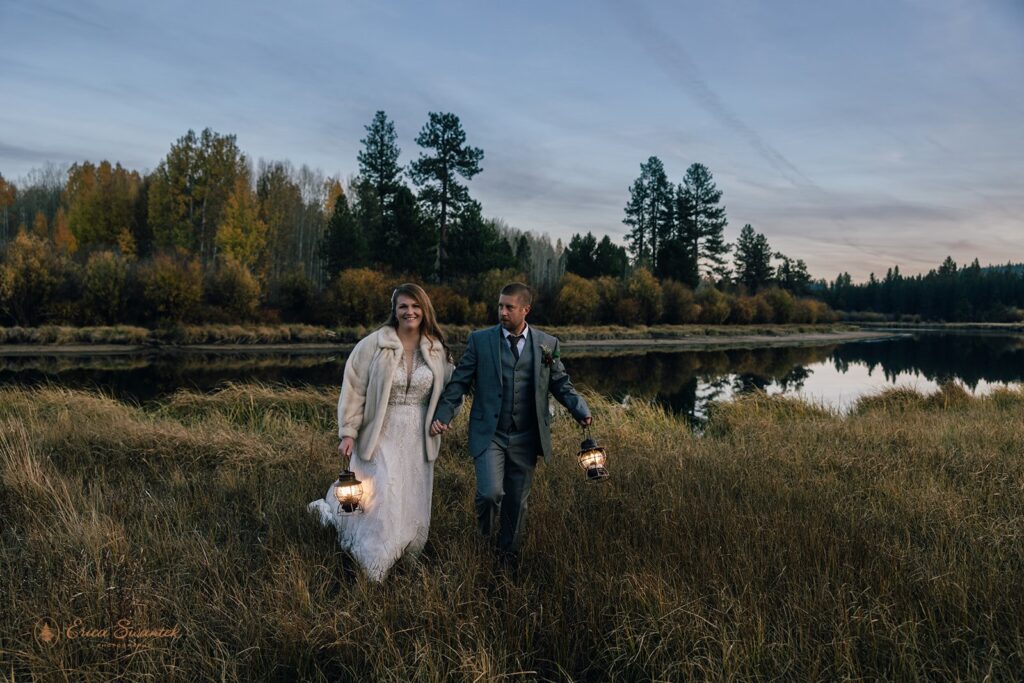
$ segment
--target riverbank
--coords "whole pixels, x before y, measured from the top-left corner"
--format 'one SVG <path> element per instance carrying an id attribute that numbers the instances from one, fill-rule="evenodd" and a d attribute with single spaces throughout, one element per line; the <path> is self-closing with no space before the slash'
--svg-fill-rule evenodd
<path id="1" fill-rule="evenodd" d="M 0 356 L 63 355 L 114 355 L 196 353 L 266 353 L 317 354 L 349 351 L 367 330 L 362 328 L 331 330 L 325 328 L 293 329 L 285 328 L 237 330 L 214 328 L 191 330 L 150 331 L 143 328 L 0 328 Z M 829 344 L 889 337 L 892 333 L 860 331 L 850 326 L 831 325 L 815 326 L 800 325 L 780 326 L 687 326 L 622 327 L 542 327 L 560 339 L 567 350 L 654 349 L 676 348 L 687 350 Z M 463 343 L 474 327 L 453 327 L 447 330 L 454 346 Z"/>
<path id="2" fill-rule="evenodd" d="M 467 410 L 462 411 L 437 463 L 430 540 L 417 566 L 399 565 L 383 586 L 369 585 L 305 508 L 337 475 L 334 429 L 336 392 L 240 385 L 212 395 L 184 392 L 146 409 L 96 394 L 63 390 L 0 389 L 0 631 L 0 669 L 17 680 L 61 671 L 77 680 L 178 677 L 189 680 L 494 680 L 515 676 L 547 680 L 870 679 L 1014 680 L 1024 660 L 1024 618 L 1017 599 L 1024 589 L 1024 460 L 1024 392 L 1001 390 L 977 399 L 952 386 L 930 397 L 901 390 L 862 400 L 848 418 L 797 401 L 757 396 L 715 408 L 703 437 L 696 436 L 683 421 L 638 400 L 625 409 L 591 394 L 596 436 L 610 452 L 610 481 L 589 486 L 573 461 L 580 433 L 561 412 L 553 422 L 554 461 L 537 471 L 523 563 L 517 572 L 502 570 L 474 537 L 472 464 L 465 456 Z M 116 640 L 101 631 L 120 620 L 165 634 Z"/>
<path id="3" fill-rule="evenodd" d="M 1024 323 L 964 322 L 960 323 L 926 322 L 915 323 L 903 322 L 858 322 L 853 324 L 861 328 L 870 329 L 910 331 L 957 331 L 980 332 L 1013 333 L 1019 333 L 1024 332 Z"/>

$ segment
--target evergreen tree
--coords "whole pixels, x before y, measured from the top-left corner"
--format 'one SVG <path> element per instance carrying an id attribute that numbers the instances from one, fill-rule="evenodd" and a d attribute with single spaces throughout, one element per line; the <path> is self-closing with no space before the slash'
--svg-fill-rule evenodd
<path id="1" fill-rule="evenodd" d="M 776 270 L 775 277 L 780 286 L 794 294 L 800 296 L 807 295 L 811 281 L 805 262 L 801 259 L 794 261 L 780 252 L 776 252 L 774 256 L 781 261 Z M 880 285 L 872 272 L 870 279 L 874 287 L 873 293 L 880 290 Z"/>
<path id="2" fill-rule="evenodd" d="M 334 210 L 328 222 L 321 248 L 321 257 L 324 262 L 329 279 L 333 280 L 342 269 L 364 267 L 368 262 L 368 247 L 366 238 L 355 218 L 344 193 L 337 195 L 334 205 Z"/>
<path id="3" fill-rule="evenodd" d="M 395 192 L 388 209 L 388 219 L 389 227 L 385 230 L 388 252 L 385 262 L 397 272 L 410 274 L 426 279 L 433 275 L 435 267 L 436 231 L 423 217 L 411 190 L 404 185 L 400 185 Z"/>
<path id="4" fill-rule="evenodd" d="M 725 207 L 720 205 L 722 191 L 717 188 L 709 170 L 702 164 L 694 163 L 687 170 L 682 184 L 678 187 L 676 199 L 677 211 L 677 234 L 689 248 L 690 257 L 695 265 L 698 277 L 722 278 L 726 276 L 728 269 L 724 260 L 730 248 L 724 240 L 724 229 L 727 224 Z M 693 280 L 692 276 L 683 281 Z"/>
<path id="5" fill-rule="evenodd" d="M 628 263 L 628 256 L 625 248 L 611 242 L 609 236 L 605 235 L 597 245 L 594 252 L 594 277 L 604 276 L 621 277 L 625 276 Z"/>
<path id="6" fill-rule="evenodd" d="M 385 230 L 384 217 L 380 212 L 380 203 L 373 185 L 367 180 L 357 177 L 353 187 L 354 197 L 351 205 L 353 215 L 366 244 L 367 252 L 367 263 L 384 264 L 390 262 L 389 236 Z"/>
<path id="7" fill-rule="evenodd" d="M 630 188 L 630 197 L 625 208 L 625 217 L 622 222 L 631 227 L 626 236 L 629 251 L 635 264 L 646 264 L 652 261 L 651 244 L 651 222 L 647 213 L 649 202 L 648 198 L 649 192 L 642 175 L 633 182 Z"/>
<path id="8" fill-rule="evenodd" d="M 367 136 L 360 141 L 364 147 L 358 154 L 359 174 L 372 185 L 377 195 L 381 215 L 387 215 L 392 200 L 401 185 L 402 170 L 398 162 L 400 151 L 396 142 L 397 136 L 393 122 L 389 120 L 384 111 L 378 110 L 370 124 L 366 126 Z"/>
<path id="9" fill-rule="evenodd" d="M 525 273 L 529 273 L 532 268 L 532 256 L 530 244 L 527 236 L 523 233 L 516 242 L 515 258 L 518 269 Z"/>
<path id="10" fill-rule="evenodd" d="M 771 264 L 772 253 L 767 239 L 763 233 L 755 233 L 751 225 L 747 223 L 743 228 L 737 241 L 734 257 L 736 282 L 745 286 L 750 294 L 754 294 L 769 282 L 773 274 Z"/>
<path id="11" fill-rule="evenodd" d="M 464 206 L 453 225 L 449 237 L 449 246 L 444 271 L 453 277 L 463 275 L 476 275 L 494 269 L 512 268 L 517 264 L 510 244 L 501 234 L 495 221 L 483 219 L 479 202 L 471 200 Z"/>
<path id="12" fill-rule="evenodd" d="M 690 244 L 677 236 L 673 236 L 664 242 L 659 254 L 658 263 L 655 273 L 659 278 L 676 280 L 685 284 L 692 289 L 697 287 L 699 280 L 697 265 Z"/>
<path id="13" fill-rule="evenodd" d="M 577 233 L 573 235 L 566 250 L 566 272 L 573 273 L 585 278 L 595 277 L 597 274 L 595 264 L 595 254 L 597 246 L 597 240 L 590 231 L 584 237 Z"/>
<path id="14" fill-rule="evenodd" d="M 438 274 L 444 277 L 449 223 L 452 216 L 464 213 L 472 201 L 467 188 L 458 181 L 459 177 L 469 180 L 481 171 L 480 163 L 484 155 L 482 149 L 466 146 L 466 135 L 456 114 L 430 112 L 428 121 L 415 140 L 423 149 L 432 150 L 431 154 L 423 153 L 410 165 L 410 173 L 415 184 L 420 187 L 420 201 L 426 206 L 438 229 Z"/>
<path id="15" fill-rule="evenodd" d="M 660 245 L 671 236 L 674 219 L 672 189 L 665 172 L 663 162 L 657 157 L 653 156 L 641 165 L 641 173 L 630 188 L 630 198 L 625 208 L 625 217 L 622 221 L 631 228 L 627 236 L 629 247 L 637 264 L 645 264 L 656 266 Z"/>

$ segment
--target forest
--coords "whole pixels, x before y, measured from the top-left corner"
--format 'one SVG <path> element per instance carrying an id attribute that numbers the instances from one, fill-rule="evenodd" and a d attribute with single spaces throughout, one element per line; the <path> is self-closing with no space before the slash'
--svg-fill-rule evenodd
<path id="1" fill-rule="evenodd" d="M 0 180 L 0 324 L 21 326 L 257 322 L 300 322 L 331 326 L 375 323 L 385 316 L 391 288 L 406 279 L 426 284 L 442 320 L 454 324 L 491 323 L 493 300 L 503 283 L 526 280 L 536 291 L 535 320 L 560 324 L 805 323 L 832 321 L 838 312 L 869 312 L 947 320 L 1018 320 L 1024 298 L 1024 277 L 1020 268 L 957 267 L 952 258 L 928 275 L 907 278 L 891 268 L 885 279 L 855 285 L 844 272 L 832 282 L 812 279 L 805 263 L 772 249 L 766 236 L 745 224 L 734 244 L 725 241 L 726 210 L 710 169 L 693 162 L 675 185 L 658 156 L 649 157 L 624 195 L 625 247 L 605 235 L 574 234 L 567 244 L 488 216 L 468 185 L 484 168 L 484 150 L 469 144 L 458 115 L 432 112 L 415 139 L 419 157 L 403 164 L 394 123 L 380 110 L 365 127 L 354 175 L 342 179 L 287 161 L 251 160 L 239 147 L 235 135 L 190 130 L 174 142 L 153 171 L 141 172 L 107 160 L 45 165 L 17 181 Z"/>

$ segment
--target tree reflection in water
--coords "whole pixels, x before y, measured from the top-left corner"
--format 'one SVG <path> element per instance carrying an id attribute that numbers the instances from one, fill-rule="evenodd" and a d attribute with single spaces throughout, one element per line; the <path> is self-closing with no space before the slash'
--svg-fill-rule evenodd
<path id="1" fill-rule="evenodd" d="M 829 390 L 850 395 L 864 390 L 864 371 L 877 378 L 871 386 L 913 377 L 933 382 L 958 380 L 973 391 L 981 383 L 1012 383 L 1024 380 L 1024 335 L 968 333 L 923 333 L 885 340 L 824 346 L 696 351 L 662 351 L 602 353 L 566 350 L 563 359 L 576 384 L 622 400 L 627 396 L 655 401 L 697 423 L 704 421 L 708 402 L 757 391 L 794 394 L 811 384 L 828 385 Z M 273 384 L 339 387 L 345 357 L 336 353 L 247 353 L 221 354 L 181 353 L 173 355 L 150 354 L 100 357 L 45 356 L 0 357 L 0 385 L 48 383 L 77 388 L 95 387 L 115 396 L 141 402 L 157 399 L 184 387 L 208 392 L 227 382 L 259 381 Z"/>

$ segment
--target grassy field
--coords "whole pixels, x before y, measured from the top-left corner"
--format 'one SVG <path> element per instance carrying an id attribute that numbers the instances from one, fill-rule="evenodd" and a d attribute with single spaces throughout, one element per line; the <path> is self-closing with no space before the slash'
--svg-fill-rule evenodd
<path id="1" fill-rule="evenodd" d="M 975 399 L 953 385 L 930 397 L 899 390 L 863 400 L 847 418 L 792 400 L 756 397 L 717 407 L 702 437 L 656 407 L 634 401 L 627 410 L 593 396 L 597 436 L 610 450 L 611 481 L 587 486 L 572 460 L 580 435 L 564 415 L 554 422 L 555 463 L 541 467 L 535 480 L 526 553 L 519 572 L 501 569 L 476 541 L 472 511 L 473 473 L 465 455 L 465 410 L 437 465 L 431 538 L 419 565 L 399 566 L 383 586 L 368 584 L 304 507 L 323 493 L 335 475 L 334 393 L 240 384 L 209 396 L 185 393 L 144 409 L 99 395 L 58 390 L 0 390 L 0 675 L 6 679 L 107 680 L 587 680 L 1010 680 L 1024 672 L 1024 393 L 1006 390 Z M 174 630 L 176 638 L 145 634 L 121 641 L 98 631 L 127 618 L 133 627 Z M 54 625 L 49 641 L 39 628 L 43 617 Z"/>

